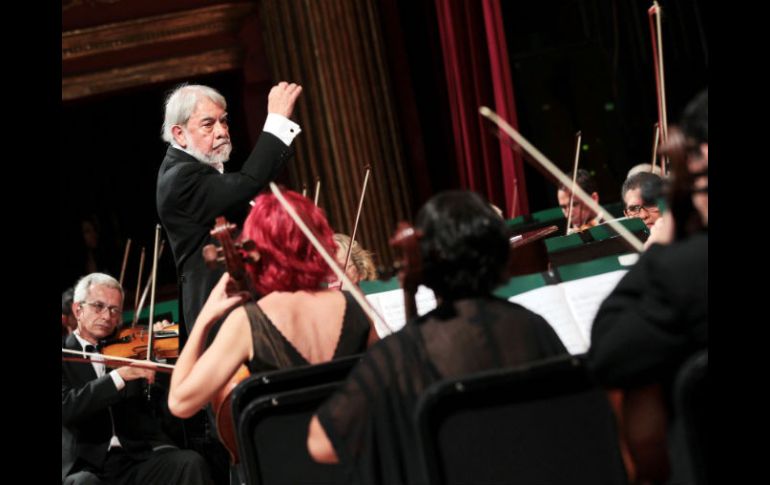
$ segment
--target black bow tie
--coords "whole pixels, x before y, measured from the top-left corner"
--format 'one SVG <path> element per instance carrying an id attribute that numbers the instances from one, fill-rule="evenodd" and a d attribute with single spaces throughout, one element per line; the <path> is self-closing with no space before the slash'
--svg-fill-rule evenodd
<path id="1" fill-rule="evenodd" d="M 99 352 L 98 348 L 90 344 L 87 344 L 84 349 L 86 353 L 87 352 L 92 353 L 97 353 Z"/>

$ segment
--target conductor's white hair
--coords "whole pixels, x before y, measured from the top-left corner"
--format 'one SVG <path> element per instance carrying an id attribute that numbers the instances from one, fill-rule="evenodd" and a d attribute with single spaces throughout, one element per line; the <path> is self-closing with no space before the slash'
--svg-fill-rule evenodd
<path id="1" fill-rule="evenodd" d="M 226 109 L 226 100 L 219 92 L 214 89 L 207 86 L 199 85 L 190 85 L 185 83 L 177 87 L 166 99 L 164 121 L 162 129 L 162 139 L 170 144 L 173 140 L 172 129 L 173 125 L 179 125 L 184 126 L 190 118 L 200 100 L 205 97 L 209 99 L 223 109 Z"/>

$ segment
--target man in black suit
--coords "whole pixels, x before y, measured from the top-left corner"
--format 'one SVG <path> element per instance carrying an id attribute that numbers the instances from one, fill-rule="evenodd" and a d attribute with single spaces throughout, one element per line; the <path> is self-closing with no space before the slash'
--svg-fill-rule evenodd
<path id="1" fill-rule="evenodd" d="M 155 370 L 124 366 L 107 372 L 105 365 L 94 358 L 91 363 L 62 362 L 62 480 L 66 485 L 85 484 L 131 484 L 135 483 L 190 484 L 212 484 L 206 463 L 197 452 L 178 449 L 165 434 L 147 408 L 146 395 L 142 390 L 144 381 L 154 382 Z M 73 311 L 77 321 L 77 329 L 65 340 L 65 348 L 80 351 L 95 352 L 99 342 L 112 334 L 120 320 L 124 294 L 117 280 L 103 273 L 92 273 L 81 279 L 75 287 Z"/>
<path id="2" fill-rule="evenodd" d="M 295 103 L 302 90 L 301 86 L 282 82 L 272 88 L 268 97 L 268 114 L 262 133 L 240 172 L 224 173 L 224 164 L 229 158 L 231 148 L 225 98 L 214 89 L 199 85 L 183 85 L 172 92 L 166 100 L 163 139 L 170 144 L 160 168 L 157 183 L 157 208 L 160 219 L 168 235 L 176 264 L 181 292 L 182 313 L 188 335 L 202 306 L 221 275 L 223 270 L 208 270 L 201 253 L 203 247 L 212 241 L 209 232 L 213 227 L 216 217 L 224 215 L 229 221 L 240 222 L 245 218 L 249 208 L 248 204 L 279 172 L 293 152 L 290 144 L 300 131 L 299 126 L 288 119 L 293 112 Z"/>

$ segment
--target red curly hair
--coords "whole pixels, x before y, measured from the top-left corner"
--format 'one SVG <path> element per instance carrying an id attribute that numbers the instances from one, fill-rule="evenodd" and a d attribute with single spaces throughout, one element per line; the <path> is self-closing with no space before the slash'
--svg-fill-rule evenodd
<path id="1" fill-rule="evenodd" d="M 253 240 L 260 255 L 259 261 L 255 264 L 247 264 L 246 268 L 254 283 L 256 291 L 263 295 L 276 291 L 318 290 L 322 282 L 327 281 L 332 270 L 272 193 L 266 193 L 255 198 L 253 206 L 243 225 L 242 238 Z M 301 216 L 303 220 L 330 253 L 334 254 L 336 247 L 333 237 L 333 232 L 326 219 L 324 211 L 316 206 L 307 198 L 296 192 L 285 190 L 281 193 Z"/>

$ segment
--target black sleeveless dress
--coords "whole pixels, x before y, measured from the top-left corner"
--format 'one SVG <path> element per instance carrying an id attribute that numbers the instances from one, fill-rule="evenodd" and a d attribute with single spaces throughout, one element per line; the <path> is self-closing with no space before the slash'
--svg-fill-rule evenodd
<path id="1" fill-rule="evenodd" d="M 253 344 L 254 358 L 246 365 L 252 374 L 268 371 L 306 365 L 311 365 L 275 326 L 255 302 L 251 302 L 244 305 L 250 322 Z M 345 298 L 345 308 L 340 336 L 332 359 L 355 354 L 365 351 L 370 329 L 370 324 L 367 316 L 349 292 L 343 291 Z"/>

